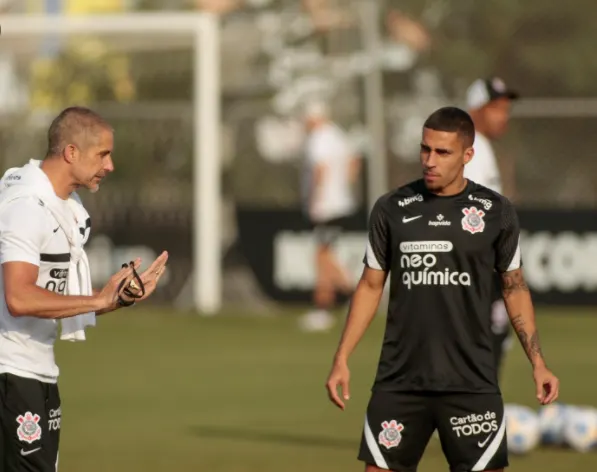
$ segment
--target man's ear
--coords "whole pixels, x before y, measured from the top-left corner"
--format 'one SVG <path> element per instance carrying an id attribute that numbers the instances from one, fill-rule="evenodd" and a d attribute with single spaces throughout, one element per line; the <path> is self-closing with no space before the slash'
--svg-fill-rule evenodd
<path id="1" fill-rule="evenodd" d="M 473 159 L 474 155 L 474 151 L 473 147 L 470 147 L 466 149 L 464 153 L 464 164 L 467 164 Z"/>
<path id="2" fill-rule="evenodd" d="M 78 158 L 78 154 L 79 152 L 76 146 L 72 144 L 67 144 L 63 151 L 63 158 L 70 164 L 71 164 Z"/>

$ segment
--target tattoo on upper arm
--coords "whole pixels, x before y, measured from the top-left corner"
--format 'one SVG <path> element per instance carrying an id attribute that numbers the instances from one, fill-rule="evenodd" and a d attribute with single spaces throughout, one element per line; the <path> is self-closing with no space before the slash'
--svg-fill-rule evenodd
<path id="1" fill-rule="evenodd" d="M 512 325 L 527 355 L 533 364 L 534 366 L 534 359 L 538 357 L 543 358 L 542 350 L 540 344 L 537 330 L 534 331 L 529 335 L 526 330 L 526 324 L 521 314 L 512 317 Z"/>
<path id="2" fill-rule="evenodd" d="M 528 286 L 525 281 L 521 270 L 517 269 L 512 271 L 506 272 L 502 274 L 502 289 L 503 295 L 505 299 L 509 297 L 512 294 L 517 291 L 524 291 L 528 292 L 529 290 Z"/>

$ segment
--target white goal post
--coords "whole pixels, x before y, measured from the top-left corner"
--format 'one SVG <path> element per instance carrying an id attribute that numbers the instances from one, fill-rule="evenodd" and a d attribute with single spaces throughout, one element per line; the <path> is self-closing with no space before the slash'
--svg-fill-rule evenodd
<path id="1" fill-rule="evenodd" d="M 193 298 L 195 307 L 201 314 L 214 314 L 220 310 L 222 301 L 220 204 L 221 200 L 221 180 L 220 127 L 221 107 L 219 21 L 216 15 L 192 12 L 153 12 L 149 13 L 129 13 L 118 15 L 77 16 L 37 15 L 0 15 L 0 42 L 4 39 L 16 39 L 48 35 L 91 34 L 124 34 L 131 36 L 151 33 L 155 38 L 157 48 L 161 40 L 182 34 L 193 37 L 193 124 L 194 128 L 193 145 L 194 170 L 193 181 L 193 270 L 194 275 Z"/>

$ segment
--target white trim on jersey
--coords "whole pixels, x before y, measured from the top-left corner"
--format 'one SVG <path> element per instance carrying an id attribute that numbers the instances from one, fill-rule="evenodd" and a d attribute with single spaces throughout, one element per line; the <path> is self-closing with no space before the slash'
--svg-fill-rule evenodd
<path id="1" fill-rule="evenodd" d="M 507 271 L 510 271 L 518 269 L 521 267 L 521 257 L 520 240 L 520 236 L 519 238 L 515 253 L 508 267 Z"/>
<path id="2" fill-rule="evenodd" d="M 493 440 L 487 447 L 477 462 L 472 468 L 471 471 L 474 472 L 484 471 L 497 452 L 502 442 L 505 438 L 506 426 L 506 418 L 504 413 L 501 424 Z"/>
<path id="3" fill-rule="evenodd" d="M 370 241 L 367 242 L 366 255 L 367 265 L 371 268 L 377 270 L 383 270 L 374 252 Z"/>
<path id="4" fill-rule="evenodd" d="M 365 418 L 364 431 L 365 439 L 368 447 L 377 467 L 383 469 L 389 470 L 389 467 L 380 449 L 369 425 L 367 415 Z"/>

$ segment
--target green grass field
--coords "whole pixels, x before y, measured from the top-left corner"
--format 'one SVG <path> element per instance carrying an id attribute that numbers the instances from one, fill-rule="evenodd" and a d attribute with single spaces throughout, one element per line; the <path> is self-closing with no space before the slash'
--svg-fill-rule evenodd
<path id="1" fill-rule="evenodd" d="M 58 361 L 61 368 L 61 392 L 63 408 L 60 472 L 176 471 L 183 470 L 241 472 L 298 472 L 363 471 L 356 457 L 363 417 L 379 353 L 384 317 L 379 317 L 351 360 L 352 398 L 345 413 L 329 404 L 324 386 L 340 329 L 328 334 L 307 334 L 297 331 L 294 311 L 275 317 L 251 317 L 239 312 L 209 319 L 165 311 L 145 311 L 139 308 L 103 317 L 89 335 L 86 344 L 58 342 Z M 540 332 L 547 359 L 562 381 L 561 400 L 569 403 L 597 405 L 597 318 L 585 310 L 539 311 Z M 597 471 L 597 453 L 580 454 L 567 451 L 538 449 L 527 457 L 513 458 L 510 470 L 552 472 Z M 502 386 L 506 401 L 536 406 L 530 370 L 519 346 L 510 351 Z M 438 442 L 432 439 L 419 470 L 423 472 L 447 471 Z"/>

